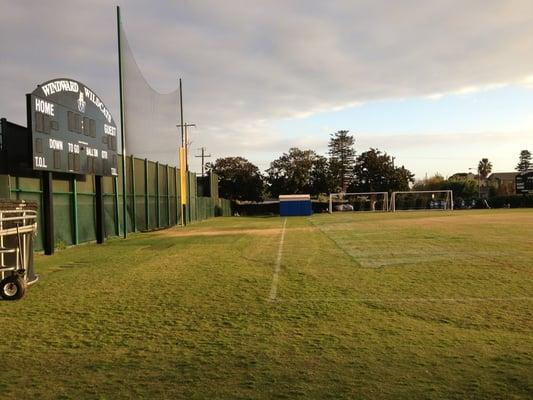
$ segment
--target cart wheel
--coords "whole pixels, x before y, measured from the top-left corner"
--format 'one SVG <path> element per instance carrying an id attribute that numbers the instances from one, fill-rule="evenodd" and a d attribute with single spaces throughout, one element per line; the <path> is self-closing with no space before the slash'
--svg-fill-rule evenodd
<path id="1" fill-rule="evenodd" d="M 11 276 L 6 278 L 0 282 L 0 293 L 1 297 L 5 300 L 17 300 L 23 297 L 26 291 L 26 285 L 22 277 L 15 276 Z"/>

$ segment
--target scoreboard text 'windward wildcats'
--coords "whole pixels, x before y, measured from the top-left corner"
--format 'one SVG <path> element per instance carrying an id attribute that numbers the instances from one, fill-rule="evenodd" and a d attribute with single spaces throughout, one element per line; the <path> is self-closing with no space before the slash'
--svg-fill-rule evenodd
<path id="1" fill-rule="evenodd" d="M 28 126 L 31 130 L 32 138 L 33 169 L 78 174 L 89 174 L 105 176 L 117 176 L 117 129 L 114 121 L 108 109 L 97 95 L 85 85 L 77 81 L 69 79 L 57 79 L 40 84 L 27 98 Z"/>

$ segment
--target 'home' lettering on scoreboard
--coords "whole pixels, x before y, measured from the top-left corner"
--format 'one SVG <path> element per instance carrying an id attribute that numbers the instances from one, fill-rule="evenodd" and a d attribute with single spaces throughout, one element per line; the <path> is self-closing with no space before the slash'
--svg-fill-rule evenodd
<path id="1" fill-rule="evenodd" d="M 108 109 L 97 95 L 85 85 L 77 81 L 69 79 L 57 79 L 40 84 L 37 89 L 27 96 L 28 127 L 30 127 L 32 135 L 32 153 L 34 169 L 79 174 L 90 174 L 106 176 L 117 176 L 117 129 L 114 121 Z"/>

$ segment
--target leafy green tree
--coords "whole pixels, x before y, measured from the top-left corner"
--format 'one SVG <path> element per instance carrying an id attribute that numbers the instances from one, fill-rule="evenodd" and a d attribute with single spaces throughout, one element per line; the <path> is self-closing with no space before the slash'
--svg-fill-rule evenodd
<path id="1" fill-rule="evenodd" d="M 479 161 L 478 166 L 478 173 L 481 178 L 485 180 L 492 171 L 492 163 L 487 159 L 489 158 L 483 158 Z"/>
<path id="2" fill-rule="evenodd" d="M 446 180 L 441 174 L 437 173 L 435 175 L 424 178 L 426 179 L 416 181 L 413 186 L 413 190 L 445 190 L 444 186 L 446 186 Z"/>
<path id="3" fill-rule="evenodd" d="M 445 179 L 441 174 L 435 174 L 434 176 L 418 181 L 413 185 L 413 190 L 452 190 L 456 200 L 462 199 L 465 200 L 470 200 L 478 197 L 478 189 L 476 180 L 468 179 L 463 179 L 459 177 L 453 177 L 449 179 Z"/>
<path id="4" fill-rule="evenodd" d="M 317 195 L 321 193 L 327 193 L 331 185 L 331 180 L 327 158 L 316 154 L 313 150 L 303 150 L 296 148 L 291 148 L 288 153 L 284 153 L 281 157 L 271 162 L 270 167 L 267 171 L 267 181 L 269 185 L 269 190 L 272 196 L 276 197 L 282 194 L 306 194 Z"/>
<path id="5" fill-rule="evenodd" d="M 316 155 L 316 156 L 313 168 L 311 172 L 311 191 L 310 193 L 314 195 L 330 193 L 334 187 L 333 178 L 331 173 L 330 166 L 329 162 L 327 158 L 320 155 Z"/>
<path id="6" fill-rule="evenodd" d="M 341 130 L 331 135 L 328 146 L 329 150 L 330 164 L 330 170 L 333 178 L 338 190 L 345 192 L 350 184 L 353 180 L 353 173 L 355 162 L 355 152 L 354 148 L 355 140 L 353 136 L 349 134 L 349 130 Z"/>
<path id="7" fill-rule="evenodd" d="M 519 162 L 517 166 L 516 165 L 516 170 L 522 172 L 526 171 L 531 168 L 532 162 L 531 164 L 532 155 L 530 151 L 526 150 L 522 150 L 520 153 L 519 158 Z"/>
<path id="8" fill-rule="evenodd" d="M 355 180 L 350 187 L 350 191 L 364 192 L 381 191 L 394 191 L 409 190 L 410 183 L 414 182 L 414 175 L 403 166 L 399 167 L 395 167 L 392 159 L 387 153 L 383 153 L 377 149 L 372 148 L 357 157 L 354 169 L 355 175 Z"/>
<path id="9" fill-rule="evenodd" d="M 232 200 L 255 201 L 260 201 L 263 199 L 264 183 L 264 179 L 257 166 L 256 166 L 243 157 L 227 157 L 218 159 L 213 163 L 208 163 L 206 166 L 208 170 L 213 172 L 219 176 L 219 196 L 225 198 Z"/>
<path id="10" fill-rule="evenodd" d="M 457 200 L 462 199 L 468 201 L 478 197 L 479 191 L 478 187 L 476 182 L 472 180 L 467 180 L 459 181 L 447 180 L 443 186 L 442 185 L 442 190 L 452 190 L 454 196 Z"/>

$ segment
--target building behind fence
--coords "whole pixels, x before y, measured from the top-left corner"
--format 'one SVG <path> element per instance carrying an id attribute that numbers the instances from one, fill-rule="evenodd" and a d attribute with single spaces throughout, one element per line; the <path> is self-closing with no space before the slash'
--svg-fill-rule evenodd
<path id="1" fill-rule="evenodd" d="M 218 179 L 214 174 L 200 179 L 203 192 L 197 193 L 197 179 L 194 173 L 186 174 L 187 182 L 180 182 L 180 172 L 178 168 L 143 159 L 127 157 L 126 164 L 126 224 L 128 232 L 146 231 L 169 227 L 182 223 L 180 189 L 182 183 L 188 186 L 187 212 L 182 221 L 186 224 L 218 216 L 231 216 L 230 200 L 218 198 Z M 96 240 L 95 176 L 89 175 L 53 174 L 53 213 L 54 237 L 56 246 L 77 244 Z M 103 177 L 104 219 L 104 231 L 106 237 L 123 235 L 124 219 L 122 204 L 123 198 L 121 161 L 120 159 L 118 177 Z M 35 201 L 42 210 L 43 197 L 42 181 L 38 172 L 23 175 L 0 175 L 0 198 L 21 199 Z M 35 250 L 43 250 L 43 223 L 38 223 L 39 227 L 35 244 Z"/>

